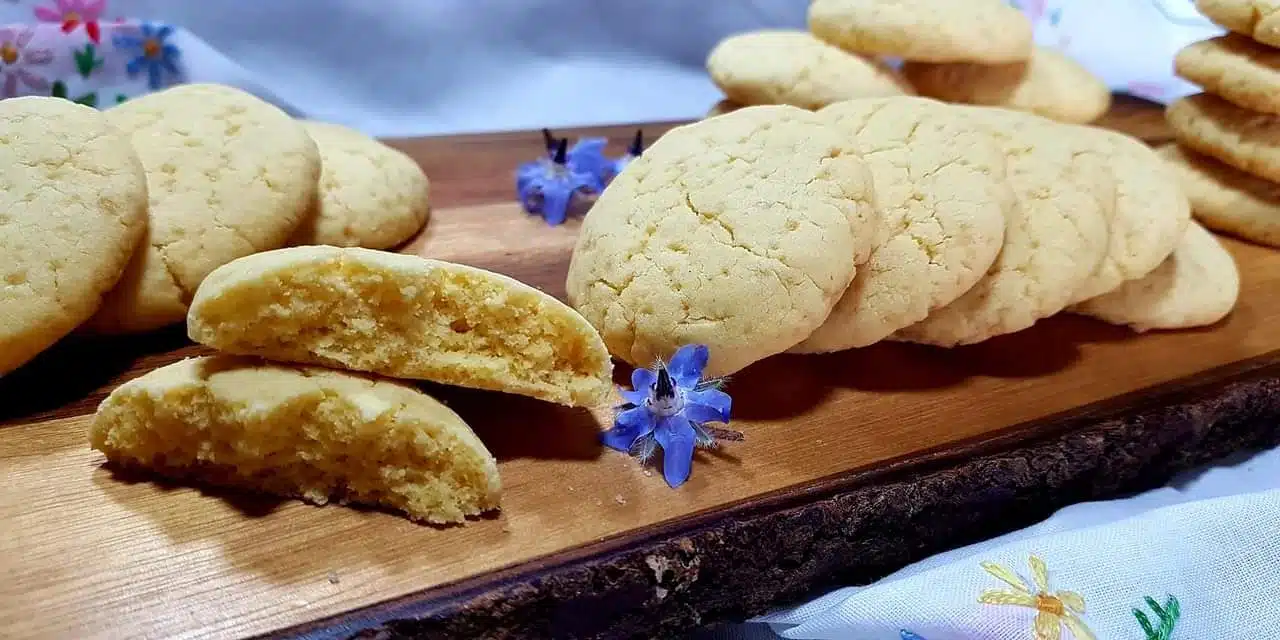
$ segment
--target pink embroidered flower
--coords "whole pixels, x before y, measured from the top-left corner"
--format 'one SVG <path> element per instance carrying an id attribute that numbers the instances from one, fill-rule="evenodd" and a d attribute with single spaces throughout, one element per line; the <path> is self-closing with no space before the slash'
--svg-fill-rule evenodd
<path id="1" fill-rule="evenodd" d="M 94 43 L 98 43 L 100 39 L 100 21 L 106 5 L 106 0 L 54 0 L 53 6 L 38 6 L 33 10 L 37 19 L 44 22 L 62 23 L 62 32 L 70 33 L 83 24 L 87 34 Z"/>
<path id="2" fill-rule="evenodd" d="M 53 59 L 53 52 L 47 49 L 31 49 L 27 47 L 34 35 L 33 29 L 22 27 L 0 28 L 0 77 L 4 77 L 1 93 L 4 97 L 15 97 L 18 92 L 19 82 L 31 89 L 43 92 L 49 88 L 48 80 L 32 72 L 30 68 L 48 65 Z"/>

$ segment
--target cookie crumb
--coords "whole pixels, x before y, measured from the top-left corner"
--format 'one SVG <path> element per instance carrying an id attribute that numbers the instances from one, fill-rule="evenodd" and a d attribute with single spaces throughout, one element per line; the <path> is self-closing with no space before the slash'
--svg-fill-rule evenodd
<path id="1" fill-rule="evenodd" d="M 329 571 L 326 576 L 329 583 L 332 584 L 339 584 L 340 580 L 339 575 L 334 571 Z"/>
<path id="2" fill-rule="evenodd" d="M 617 504 L 622 505 L 627 505 L 627 500 L 620 494 L 614 496 L 614 500 Z"/>
<path id="3" fill-rule="evenodd" d="M 603 506 L 603 500 L 600 499 L 596 499 L 595 502 L 596 506 Z"/>
<path id="4" fill-rule="evenodd" d="M 653 473 L 651 470 L 647 469 L 646 468 L 643 472 L 643 474 L 647 477 L 652 477 Z"/>

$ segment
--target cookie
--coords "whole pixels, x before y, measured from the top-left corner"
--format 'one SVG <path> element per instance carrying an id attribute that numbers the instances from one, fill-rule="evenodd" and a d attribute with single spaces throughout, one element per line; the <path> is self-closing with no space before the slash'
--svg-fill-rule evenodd
<path id="1" fill-rule="evenodd" d="M 1280 185 L 1244 173 L 1210 158 L 1182 148 L 1175 144 L 1169 144 L 1159 149 L 1159 154 L 1171 165 L 1192 205 L 1196 219 L 1206 227 L 1252 242 L 1280 248 Z"/>
<path id="2" fill-rule="evenodd" d="M 1211 325 L 1228 315 L 1237 301 L 1240 285 L 1238 268 L 1231 255 L 1210 232 L 1194 222 L 1188 226 L 1185 234 L 1172 254 L 1154 271 L 1143 278 L 1127 282 L 1114 291 L 1081 304 L 1080 312 L 1112 324 L 1125 325 L 1138 332 L 1156 329 L 1181 329 Z"/>
<path id="3" fill-rule="evenodd" d="M 1175 60 L 1175 71 L 1180 77 L 1200 86 L 1208 93 L 1218 96 L 1243 108 L 1266 113 L 1280 113 L 1280 51 L 1258 43 L 1244 36 L 1228 34 L 1188 45 L 1177 53 Z"/>
<path id="4" fill-rule="evenodd" d="M 1032 26 L 1023 14 L 1003 0 L 970 0 L 961 3 L 950 0 L 812 0 L 808 12 L 808 27 L 815 36 L 847 51 L 863 54 L 888 56 L 923 62 L 970 62 L 988 64 L 1000 64 L 1026 60 L 1033 52 Z"/>
<path id="5" fill-rule="evenodd" d="M 734 111 L 742 107 L 743 105 L 738 104 L 726 98 L 718 102 L 710 108 L 704 118 L 708 118 Z"/>
<path id="6" fill-rule="evenodd" d="M 744 105 L 786 104 L 808 109 L 816 109 L 839 101 L 856 98 L 904 95 L 913 91 L 889 66 L 847 52 L 819 40 L 808 32 L 784 30 L 762 30 L 731 36 L 720 42 L 708 55 L 706 67 L 713 81 L 731 101 Z"/>
<path id="7" fill-rule="evenodd" d="M 289 242 L 294 245 L 358 246 L 375 249 L 393 248 L 409 240 L 423 228 L 428 218 L 429 182 L 421 167 L 409 156 L 362 133 L 340 125 L 318 122 L 306 122 L 303 127 L 317 145 L 322 164 L 316 214 L 304 221 Z"/>
<path id="8" fill-rule="evenodd" d="M 101 403 L 90 424 L 90 444 L 117 464 L 154 470 L 161 475 L 262 491 L 322 505 L 332 500 L 385 507 L 429 523 L 454 523 L 499 507 L 501 489 L 496 461 L 464 421 L 446 406 L 422 392 L 404 384 L 321 368 L 295 367 L 230 356 L 189 358 L 160 368 L 119 386 Z"/>
<path id="9" fill-rule="evenodd" d="M 1280 3 L 1276 0 L 1196 0 L 1196 8 L 1212 21 L 1225 28 L 1244 35 L 1266 45 L 1280 47 Z"/>
<path id="10" fill-rule="evenodd" d="M 1280 182 L 1280 115 L 1258 113 L 1241 108 L 1215 96 L 1201 93 L 1176 100 L 1166 108 L 1166 117 L 1175 138 L 1182 145 L 1200 153 L 1213 157 L 1242 171 L 1275 182 Z"/>
<path id="11" fill-rule="evenodd" d="M 214 271 L 197 290 L 187 319 L 189 338 L 224 352 L 375 373 L 396 378 L 419 379 L 460 386 L 509 392 L 573 406 L 594 406 L 610 398 L 612 363 L 598 334 L 578 313 L 544 292 L 507 277 L 476 268 L 407 255 L 366 249 L 307 246 L 269 251 L 236 260 Z"/>
<path id="12" fill-rule="evenodd" d="M 105 111 L 111 125 L 129 134 L 146 173 L 149 195 L 149 226 L 143 250 L 137 251 L 120 281 L 87 327 L 98 333 L 142 332 L 182 321 L 197 285 L 216 267 L 242 256 L 282 246 L 313 209 L 321 163 L 317 148 L 300 123 L 277 108 L 241 90 L 218 85 L 191 84 L 139 97 Z"/>
<path id="13" fill-rule="evenodd" d="M 1001 144 L 1007 159 L 1007 177 L 1017 199 L 1000 254 L 983 279 L 957 300 L 931 313 L 925 320 L 895 334 L 896 339 L 948 347 L 972 343 L 1025 329 L 1065 308 L 1075 291 L 1087 280 L 1106 255 L 1117 190 L 1104 158 L 1071 134 L 1071 128 L 1031 114 L 1006 110 L 956 106 L 987 128 Z"/>
<path id="14" fill-rule="evenodd" d="M 929 99 L 907 97 L 841 102 L 818 112 L 852 137 L 871 171 L 880 223 L 875 247 L 868 262 L 859 268 L 854 280 L 820 329 L 790 351 L 804 353 L 834 351 L 873 344 L 908 326 L 925 319 L 929 312 L 955 300 L 982 278 L 1002 248 L 1006 221 L 1016 203 L 1005 174 L 1006 160 L 1001 148 L 989 133 L 952 108 Z"/>
<path id="15" fill-rule="evenodd" d="M 1072 296 L 1072 305 L 1118 288 L 1123 282 L 1143 277 L 1160 265 L 1180 241 L 1191 218 L 1191 206 L 1173 171 L 1151 148 L 1141 141 L 1125 134 L 1101 128 L 1080 126 L 1070 128 L 1069 135 L 1092 145 L 1097 154 L 1107 159 L 1116 182 L 1116 201 L 1107 254 L 1095 272 Z"/>
<path id="16" fill-rule="evenodd" d="M 709 346 L 708 376 L 726 375 L 794 346 L 818 329 L 854 277 L 856 266 L 868 260 L 877 224 L 871 177 L 852 138 L 817 114 L 790 106 L 754 106 L 670 130 L 633 162 L 603 192 L 584 221 L 570 263 L 566 285 L 570 303 L 599 330 L 611 353 L 634 366 L 648 366 L 658 357 L 669 358 L 681 345 L 697 343 Z"/>
<path id="17" fill-rule="evenodd" d="M 1054 50 L 1036 47 L 1028 60 L 997 65 L 962 63 L 941 64 L 913 62 L 903 63 L 903 74 L 920 94 L 950 102 L 1001 107 L 1034 113 L 1055 120 L 1068 123 L 1087 123 L 1096 120 L 1110 108 L 1111 92 L 1104 82 L 1075 61 Z"/>
<path id="18" fill-rule="evenodd" d="M 15 369 L 68 334 L 97 310 L 104 294 L 116 284 L 145 231 L 147 197 L 145 173 L 126 136 L 111 129 L 99 111 L 59 98 L 23 97 L 0 101 L 0 204 L 0 253 L 4 258 L 0 271 L 0 375 Z"/>

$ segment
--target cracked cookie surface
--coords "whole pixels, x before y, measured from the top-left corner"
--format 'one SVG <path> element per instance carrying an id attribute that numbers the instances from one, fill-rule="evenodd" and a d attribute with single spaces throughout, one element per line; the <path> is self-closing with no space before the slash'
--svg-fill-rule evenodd
<path id="1" fill-rule="evenodd" d="M 1116 198 L 1107 253 L 1095 272 L 1072 297 L 1073 304 L 1104 294 L 1120 286 L 1123 282 L 1143 277 L 1158 267 L 1180 242 L 1191 219 L 1190 203 L 1172 169 L 1149 146 L 1137 139 L 1122 133 L 1095 127 L 1072 127 L 1070 135 L 1094 146 L 1097 153 L 1106 158 L 1116 183 Z"/>
<path id="2" fill-rule="evenodd" d="M 0 252 L 5 260 L 0 269 L 0 375 L 15 369 L 66 335 L 96 312 L 105 293 L 116 284 L 145 231 L 147 198 L 145 173 L 126 136 L 111 129 L 99 111 L 58 98 L 24 97 L 0 101 L 0 209 Z"/>
<path id="3" fill-rule="evenodd" d="M 993 136 L 948 106 L 928 99 L 906 97 L 842 102 L 818 112 L 853 137 L 873 176 L 874 201 L 880 220 L 875 247 L 867 263 L 859 267 L 855 279 L 821 327 L 791 351 L 801 353 L 826 352 L 870 345 L 925 318 L 929 312 L 953 301 L 981 279 L 1002 248 L 1006 221 L 1016 203 L 1005 175 L 1006 158 Z"/>
<path id="4" fill-rule="evenodd" d="M 1261 43 L 1280 48 L 1280 0 L 1196 0 L 1196 8 L 1212 21 L 1229 30 L 1248 36 Z"/>
<path id="5" fill-rule="evenodd" d="M 429 181 L 421 167 L 408 155 L 360 132 L 340 125 L 318 122 L 303 122 L 304 127 L 318 147 L 322 164 L 319 188 L 318 211 L 301 225 L 290 240 L 290 244 L 301 245 L 318 244 L 347 247 L 356 246 L 375 249 L 388 249 L 406 242 L 426 224 L 428 217 Z"/>
<path id="6" fill-rule="evenodd" d="M 1115 182 L 1105 162 L 1091 147 L 1070 136 L 1070 127 L 1027 113 L 979 107 L 957 107 L 988 128 L 1002 145 L 1007 161 L 1007 177 L 1017 200 L 1000 254 L 986 275 L 959 299 L 931 313 L 927 319 L 895 334 L 896 339 L 948 347 L 979 342 L 995 336 L 1019 331 L 1064 309 L 1074 292 L 1087 280 L 1106 254 L 1116 194 Z"/>
<path id="7" fill-rule="evenodd" d="M 584 220 L 569 268 L 566 286 L 570 303 L 599 330 L 612 355 L 636 366 L 649 366 L 656 357 L 669 357 L 681 344 L 702 343 L 711 349 L 707 375 L 725 375 L 796 345 L 821 325 L 854 276 L 856 265 L 867 261 L 877 225 L 871 177 L 851 138 L 816 114 L 792 106 L 756 106 L 679 127 L 661 137 L 609 185 Z"/>
<path id="8" fill-rule="evenodd" d="M 184 85 L 131 100 L 104 112 L 111 124 L 129 134 L 147 175 L 149 198 L 149 226 L 144 247 L 136 252 L 125 273 L 87 327 L 96 332 L 113 333 L 148 331 L 181 321 L 197 285 L 214 269 L 239 257 L 282 246 L 313 209 L 320 169 L 318 149 L 301 125 L 279 109 L 243 91 L 220 85 Z"/>
<path id="9" fill-rule="evenodd" d="M 1080 312 L 1112 324 L 1125 325 L 1139 332 L 1155 329 L 1181 329 L 1211 325 L 1225 317 L 1234 307 L 1239 294 L 1240 278 L 1237 266 L 1231 255 L 1211 233 L 1197 223 L 1191 222 L 1171 255 L 1155 270 L 1143 278 L 1126 282 L 1119 289 L 1081 304 Z"/>
<path id="10" fill-rule="evenodd" d="M 808 109 L 817 109 L 839 101 L 855 98 L 893 96 L 914 93 L 893 69 L 882 63 L 851 54 L 822 41 L 805 31 L 763 30 L 734 35 L 722 40 L 708 55 L 706 66 L 712 80 L 730 100 L 740 105 L 787 104 Z"/>
<path id="11" fill-rule="evenodd" d="M 1023 14 L 1003 0 L 873 0 L 812 0 L 808 12 L 808 27 L 815 36 L 850 52 L 889 56 L 924 62 L 968 62 L 997 64 L 1021 61 L 1030 57 L 1033 43 L 1031 24 Z"/>
<path id="12" fill-rule="evenodd" d="M 1001 107 L 1034 113 L 1060 122 L 1075 123 L 1093 122 L 1110 108 L 1111 94 L 1109 87 L 1080 64 L 1056 51 L 1036 46 L 1029 60 L 998 65 L 963 63 L 941 64 L 909 62 L 903 64 L 903 74 L 920 94 L 949 102 Z"/>

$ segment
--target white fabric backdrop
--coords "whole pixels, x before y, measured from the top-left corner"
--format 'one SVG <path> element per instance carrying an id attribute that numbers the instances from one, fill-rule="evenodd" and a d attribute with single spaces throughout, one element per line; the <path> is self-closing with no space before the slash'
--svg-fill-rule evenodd
<path id="1" fill-rule="evenodd" d="M 348 124 L 377 136 L 400 136 L 695 118 L 720 98 L 701 67 L 708 49 L 724 35 L 758 27 L 803 27 L 806 2 L 798 0 L 109 0 L 108 16 L 162 20 L 185 28 L 179 39 L 194 80 L 236 83 L 310 117 Z M 1099 639 L 1145 638 L 1130 609 L 1145 607 L 1141 596 L 1177 596 L 1183 615 L 1170 639 L 1195 640 L 1272 637 L 1272 606 L 1280 592 L 1273 570 L 1280 558 L 1274 530 L 1280 513 L 1280 451 L 1273 451 L 1251 458 L 1243 457 L 1134 498 L 1069 507 L 1038 526 L 930 558 L 868 587 L 839 590 L 796 609 L 777 612 L 760 623 L 713 631 L 706 638 L 786 638 L 897 639 L 904 627 L 929 640 L 1033 638 L 1031 608 L 977 604 L 979 591 L 1004 586 L 977 563 L 992 560 L 1030 580 L 1028 557 L 1035 554 L 1047 563 L 1050 588 L 1078 591 L 1088 607 L 1082 617 Z M 1189 0 L 1020 0 L 1025 11 L 1037 18 L 1037 40 L 1075 56 L 1116 87 L 1164 101 L 1193 90 L 1169 75 L 1171 54 L 1185 43 L 1218 32 L 1196 15 Z M 1 0 L 0 22 L 30 22 L 33 7 L 53 0 Z"/>

